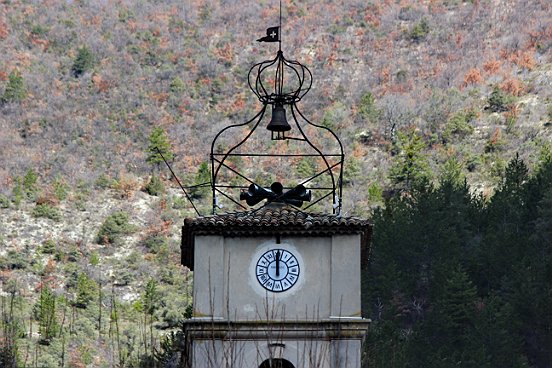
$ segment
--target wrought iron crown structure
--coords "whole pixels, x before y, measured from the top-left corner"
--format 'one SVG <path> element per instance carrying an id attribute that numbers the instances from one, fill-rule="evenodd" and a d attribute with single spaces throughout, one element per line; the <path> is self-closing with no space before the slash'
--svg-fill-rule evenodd
<path id="1" fill-rule="evenodd" d="M 212 141 L 210 154 L 211 166 L 212 211 L 215 215 L 222 202 L 221 199 L 226 198 L 238 209 L 248 210 L 245 204 L 257 210 L 272 202 L 282 202 L 297 208 L 302 207 L 304 202 L 310 202 L 303 210 L 307 210 L 315 205 L 327 211 L 330 203 L 332 214 L 340 214 L 342 206 L 342 183 L 344 156 L 342 143 L 334 132 L 328 127 L 311 122 L 301 111 L 297 105 L 312 87 L 312 74 L 308 68 L 299 62 L 285 58 L 280 46 L 275 58 L 255 64 L 248 73 L 248 83 L 250 88 L 262 104 L 260 111 L 250 120 L 223 128 Z M 271 118 L 266 128 L 270 133 L 270 141 L 260 144 L 263 138 L 255 139 L 258 127 L 264 119 L 269 104 L 272 109 Z M 273 177 L 274 171 L 280 171 L 280 176 L 285 176 L 286 186 L 278 181 L 272 183 L 260 182 Z M 240 168 L 236 161 L 242 164 L 246 161 L 256 170 Z M 238 138 L 230 131 L 239 131 L 244 138 Z M 310 170 L 298 170 L 300 165 L 307 166 Z"/>

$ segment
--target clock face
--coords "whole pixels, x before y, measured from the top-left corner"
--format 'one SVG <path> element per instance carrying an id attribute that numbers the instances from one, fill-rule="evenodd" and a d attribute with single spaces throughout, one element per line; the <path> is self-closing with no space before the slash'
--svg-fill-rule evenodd
<path id="1" fill-rule="evenodd" d="M 297 258 L 290 251 L 282 249 L 270 249 L 261 256 L 257 262 L 256 267 L 256 277 L 259 283 L 267 290 L 273 292 L 282 292 L 287 290 L 294 286 L 298 280 L 300 273 L 300 268 Z"/>

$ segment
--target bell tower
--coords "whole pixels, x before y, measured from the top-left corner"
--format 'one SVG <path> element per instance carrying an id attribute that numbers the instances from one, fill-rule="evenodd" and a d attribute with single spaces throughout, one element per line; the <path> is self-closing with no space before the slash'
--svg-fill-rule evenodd
<path id="1" fill-rule="evenodd" d="M 185 219 L 182 231 L 182 264 L 194 271 L 193 300 L 193 317 L 184 323 L 185 345 L 183 349 L 182 367 L 205 368 L 215 367 L 272 368 L 360 368 L 363 341 L 371 321 L 361 318 L 361 269 L 367 262 L 372 227 L 367 219 L 341 216 L 344 155 L 341 141 L 330 128 L 311 122 L 297 106 L 312 86 L 312 75 L 309 69 L 297 61 L 286 59 L 281 49 L 280 27 L 271 27 L 260 41 L 278 42 L 280 46 L 274 58 L 254 65 L 248 73 L 248 85 L 263 106 L 251 120 L 223 128 L 213 139 L 210 155 L 211 165 L 212 215 Z"/>

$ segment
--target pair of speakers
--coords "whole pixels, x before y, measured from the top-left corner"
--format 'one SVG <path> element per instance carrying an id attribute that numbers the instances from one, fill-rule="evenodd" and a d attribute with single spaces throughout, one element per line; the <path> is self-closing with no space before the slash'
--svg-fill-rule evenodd
<path id="1" fill-rule="evenodd" d="M 300 184 L 284 193 L 283 190 L 283 185 L 279 182 L 275 182 L 271 184 L 270 189 L 261 187 L 255 184 L 251 184 L 247 191 L 240 192 L 240 200 L 245 200 L 249 206 L 253 206 L 266 199 L 269 202 L 287 203 L 297 207 L 301 207 L 305 201 L 310 203 L 311 199 L 311 191 L 306 189 L 304 185 Z"/>

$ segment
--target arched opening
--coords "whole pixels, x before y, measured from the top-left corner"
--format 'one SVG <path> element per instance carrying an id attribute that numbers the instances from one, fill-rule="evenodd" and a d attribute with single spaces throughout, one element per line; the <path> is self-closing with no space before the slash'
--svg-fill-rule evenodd
<path id="1" fill-rule="evenodd" d="M 267 359 L 258 367 L 261 368 L 295 368 L 295 367 L 292 363 L 287 360 L 283 359 Z"/>

